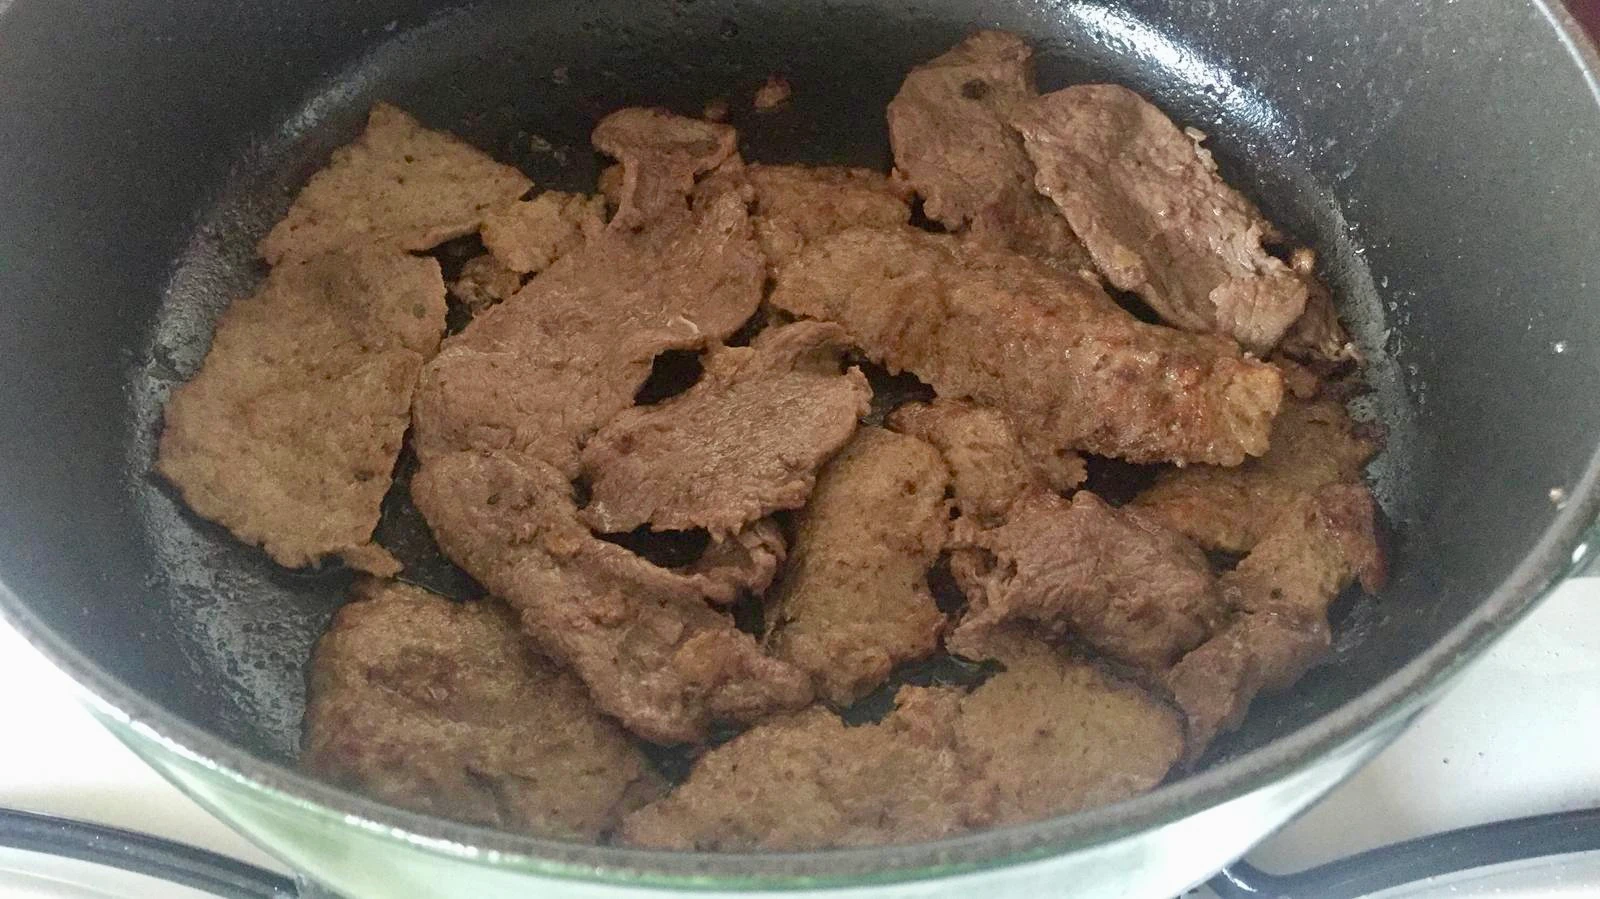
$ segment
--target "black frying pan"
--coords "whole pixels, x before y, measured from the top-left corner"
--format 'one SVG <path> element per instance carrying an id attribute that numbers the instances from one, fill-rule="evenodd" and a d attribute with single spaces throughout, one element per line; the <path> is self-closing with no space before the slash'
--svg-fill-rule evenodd
<path id="1" fill-rule="evenodd" d="M 1044 852 L 1109 828 L 1142 829 L 1257 787 L 1329 752 L 1424 693 L 1512 621 L 1567 567 L 1595 514 L 1600 401 L 1600 113 L 1593 52 L 1543 0 L 1349 0 L 1325 5 L 1251 0 L 739 2 L 735 0 L 555 0 L 454 5 L 416 0 L 297 2 L 0 0 L 0 606 L 48 652 L 107 701 L 203 758 L 306 799 L 452 839 L 599 864 L 637 862 L 479 832 L 383 809 L 289 774 L 303 699 L 302 664 L 351 578 L 340 569 L 287 573 L 186 512 L 148 471 L 163 400 L 203 358 L 215 314 L 260 275 L 250 248 L 333 147 L 353 136 L 371 102 L 385 98 L 523 168 L 542 186 L 582 190 L 598 172 L 586 136 L 599 115 L 624 104 L 660 104 L 696 113 L 708 98 L 729 96 L 749 159 L 888 165 L 883 109 L 905 73 L 979 25 L 1013 28 L 1036 41 L 1042 86 L 1111 79 L 1140 89 L 1182 122 L 1206 129 L 1225 173 L 1290 233 L 1317 248 L 1346 320 L 1371 358 L 1367 412 L 1388 426 L 1389 446 L 1372 475 L 1395 535 L 1392 583 L 1380 598 L 1337 608 L 1335 657 L 1288 695 L 1259 703 L 1245 727 L 1210 753 L 1207 772 L 1123 807 L 1017 830 L 1003 849 Z M 795 99 L 779 114 L 751 113 L 748 95 L 773 71 L 793 82 Z M 840 871 L 918 868 L 934 856 L 839 855 Z M 937 858 L 980 861 L 1002 850 L 979 836 Z M 723 863 L 662 859 L 651 870 L 720 870 Z M 399 507 L 385 522 L 394 540 L 409 534 Z M 798 856 L 784 871 L 835 870 Z M 727 870 L 763 872 L 762 860 L 733 860 Z"/>

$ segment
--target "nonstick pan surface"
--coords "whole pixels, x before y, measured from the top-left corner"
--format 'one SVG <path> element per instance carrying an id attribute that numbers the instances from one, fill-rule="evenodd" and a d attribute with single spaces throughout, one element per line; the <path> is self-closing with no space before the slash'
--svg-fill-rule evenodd
<path id="1" fill-rule="evenodd" d="M 1205 129 L 1224 172 L 1293 236 L 1315 248 L 1370 368 L 1359 413 L 1386 426 L 1388 448 L 1371 473 L 1394 536 L 1393 581 L 1379 598 L 1340 604 L 1334 657 L 1288 695 L 1259 703 L 1246 725 L 1209 755 L 1210 772 L 1096 819 L 1134 827 L 1209 801 L 1352 735 L 1503 628 L 1559 570 L 1592 517 L 1595 437 L 1600 431 L 1600 329 L 1591 305 L 1600 281 L 1592 218 L 1600 203 L 1600 144 L 1593 87 L 1548 9 L 1536 3 L 1471 0 L 1442 4 L 1376 0 L 1317 7 L 1242 0 L 1173 5 L 1160 2 L 564 2 L 475 4 L 149 2 L 82 9 L 27 0 L 0 7 L 0 253 L 0 571 L 10 612 L 114 705 L 138 708 L 191 749 L 279 787 L 379 816 L 391 814 L 292 775 L 307 654 L 351 581 L 338 567 L 289 573 L 186 512 L 149 469 L 164 399 L 202 360 L 216 314 L 262 275 L 251 248 L 334 147 L 353 137 L 372 102 L 386 99 L 524 169 L 542 188 L 589 189 L 600 167 L 586 137 L 598 117 L 622 105 L 651 104 L 696 114 L 711 97 L 729 97 L 747 159 L 889 166 L 883 110 L 905 73 L 979 25 L 1015 29 L 1035 41 L 1042 87 L 1111 79 L 1145 92 L 1179 121 Z M 379 530 L 421 582 L 460 596 L 475 588 L 435 556 L 420 522 L 397 490 Z M 769 73 L 783 73 L 796 91 L 786 109 L 757 115 L 748 100 Z M 489 840 L 482 832 L 393 813 L 410 827 Z M 542 843 L 495 836 L 508 849 Z"/>

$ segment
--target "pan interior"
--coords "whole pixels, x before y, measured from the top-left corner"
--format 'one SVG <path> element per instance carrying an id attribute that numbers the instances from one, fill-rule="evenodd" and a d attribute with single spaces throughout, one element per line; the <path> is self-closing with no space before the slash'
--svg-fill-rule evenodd
<path id="1" fill-rule="evenodd" d="M 930 6 L 901 21 L 871 7 L 828 7 L 821 22 L 779 10 L 697 4 L 674 5 L 655 17 L 592 6 L 576 17 L 509 6 L 456 11 L 382 41 L 333 77 L 242 154 L 178 260 L 131 384 L 133 429 L 127 475 L 137 497 L 154 568 L 154 588 L 167 595 L 195 669 L 220 674 L 208 683 L 227 733 L 280 759 L 291 759 L 304 699 L 302 663 L 350 581 L 346 571 L 288 573 L 181 509 L 169 488 L 146 476 L 165 398 L 202 360 L 213 319 L 229 298 L 246 292 L 262 273 L 250 248 L 283 210 L 295 187 L 357 129 L 372 101 L 388 99 L 529 173 L 540 187 L 591 191 L 603 160 L 589 148 L 588 135 L 598 117 L 625 104 L 661 105 L 694 115 L 712 98 L 728 98 L 746 158 L 772 162 L 843 162 L 887 170 L 890 164 L 883 110 L 909 67 L 940 53 L 968 29 L 956 10 Z M 1364 412 L 1388 423 L 1392 446 L 1378 470 L 1390 515 L 1403 508 L 1403 462 L 1409 450 L 1408 399 L 1382 341 L 1384 315 L 1370 276 L 1331 197 L 1281 149 L 1292 137 L 1264 101 L 1152 29 L 1081 7 L 1074 18 L 1043 20 L 1019 15 L 1003 22 L 1037 41 L 1042 88 L 1103 79 L 1132 83 L 1188 122 L 1201 122 L 1233 183 L 1252 188 L 1277 221 L 1322 252 L 1350 323 L 1371 360 L 1374 387 Z M 379 537 L 403 548 L 409 577 L 454 592 L 472 588 L 445 570 L 401 488 L 391 495 Z M 785 75 L 796 89 L 793 101 L 778 112 L 754 112 L 750 96 L 771 72 Z"/>
<path id="2" fill-rule="evenodd" d="M 334 148 L 354 135 L 373 101 L 390 100 L 525 171 L 545 188 L 588 189 L 599 167 L 586 138 L 598 117 L 624 104 L 658 104 L 694 114 L 712 97 L 728 97 L 749 159 L 888 165 L 883 109 L 905 73 L 979 25 L 1019 30 L 1038 46 L 1041 87 L 1110 79 L 1144 91 L 1183 123 L 1204 129 L 1227 178 L 1254 196 L 1288 233 L 1316 248 L 1348 322 L 1371 364 L 1364 414 L 1389 428 L 1388 450 L 1372 471 L 1395 536 L 1392 585 L 1378 599 L 1341 608 L 1336 657 L 1287 695 L 1262 704 L 1213 760 L 1254 749 L 1351 701 L 1445 635 L 1501 583 L 1545 531 L 1589 464 L 1600 422 L 1600 330 L 1589 305 L 1600 280 L 1600 257 L 1586 223 L 1600 207 L 1600 137 L 1593 92 L 1536 2 L 1369 0 L 1316 8 L 1259 0 L 1085 2 L 1065 0 L 772 3 L 749 0 L 559 0 L 452 7 L 420 0 L 245 3 L 187 0 L 121 5 L 89 17 L 41 0 L 0 3 L 0 206 L 0 556 L 0 580 L 45 626 L 140 695 L 268 761 L 292 759 L 303 700 L 303 664 L 350 578 L 341 571 L 286 572 L 183 510 L 148 471 L 164 398 L 200 364 L 218 311 L 262 276 L 250 249 Z M 750 94 L 773 71 L 795 86 L 790 106 L 767 116 L 750 111 Z M 398 504 L 384 526 L 413 535 Z"/>

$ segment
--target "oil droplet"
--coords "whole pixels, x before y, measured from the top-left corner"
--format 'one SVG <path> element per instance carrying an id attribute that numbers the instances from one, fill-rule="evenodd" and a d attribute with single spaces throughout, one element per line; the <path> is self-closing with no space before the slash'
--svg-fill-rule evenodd
<path id="1" fill-rule="evenodd" d="M 1568 341 L 1562 340 L 1556 340 L 1550 346 L 1551 352 L 1558 355 L 1566 353 L 1569 347 Z"/>
<path id="2" fill-rule="evenodd" d="M 1552 487 L 1548 493 L 1549 500 L 1554 505 L 1557 510 L 1563 509 L 1566 505 L 1568 500 L 1568 495 L 1565 489 L 1560 487 Z"/>

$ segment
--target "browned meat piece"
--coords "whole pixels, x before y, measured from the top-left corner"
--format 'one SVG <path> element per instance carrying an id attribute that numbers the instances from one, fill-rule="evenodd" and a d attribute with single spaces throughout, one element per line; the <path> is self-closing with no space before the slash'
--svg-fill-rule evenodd
<path id="1" fill-rule="evenodd" d="M 948 509 L 944 494 L 950 476 L 934 448 L 915 438 L 867 427 L 829 464 L 801 518 L 792 559 L 766 605 L 772 624 L 767 640 L 770 652 L 810 673 L 819 695 L 844 707 L 884 683 L 895 665 L 933 654 L 945 621 L 929 590 L 926 577 L 948 536 Z"/>
<path id="2" fill-rule="evenodd" d="M 1112 803 L 1147 791 L 1160 783 L 1185 751 L 1182 716 L 1138 687 L 1116 679 L 1089 662 L 1074 658 L 1026 635 L 1003 634 L 985 643 L 981 657 L 998 659 L 1006 668 L 963 699 L 956 729 L 957 750 L 972 780 L 968 801 L 974 813 L 987 816 L 974 824 L 1006 824 L 1036 820 Z"/>
<path id="3" fill-rule="evenodd" d="M 507 205 L 486 214 L 480 230 L 484 245 L 496 259 L 513 271 L 526 274 L 542 272 L 562 256 L 575 250 L 601 231 L 605 224 L 605 201 L 603 197 L 547 191 L 531 199 Z"/>
<path id="4" fill-rule="evenodd" d="M 391 803 L 430 814 L 527 833 L 595 839 L 615 828 L 620 816 L 659 796 L 661 783 L 621 728 L 597 711 L 580 681 L 527 651 L 512 613 L 494 601 L 460 604 L 411 586 L 369 580 L 356 583 L 355 601 L 341 609 L 318 644 L 311 662 L 302 766 L 317 775 Z"/>
<path id="5" fill-rule="evenodd" d="M 258 245 L 259 254 L 273 265 L 291 256 L 303 257 L 344 246 L 381 245 L 406 250 L 422 250 L 476 231 L 486 211 L 518 199 L 533 183 L 516 169 L 498 163 L 453 136 L 422 127 L 415 119 L 389 104 L 374 105 L 364 132 L 352 143 L 335 151 L 329 165 L 310 179 L 285 216 Z"/>
<path id="6" fill-rule="evenodd" d="M 1282 396 L 1281 376 L 1269 365 L 1242 357 L 1231 340 L 1143 324 L 1114 304 L 1095 283 L 1010 254 L 977 250 L 947 237 L 907 228 L 894 230 L 856 228 L 809 244 L 780 274 L 769 303 L 793 314 L 838 322 L 870 357 L 894 371 L 912 371 L 947 398 L 966 398 L 1005 412 L 1027 445 L 1079 449 L 1138 462 L 1176 461 L 1234 465 L 1267 449 L 1269 428 Z"/>
<path id="7" fill-rule="evenodd" d="M 753 523 L 725 539 L 712 541 L 698 559 L 683 571 L 698 581 L 708 600 L 720 604 L 736 602 L 746 591 L 761 593 L 772 583 L 787 555 L 787 545 L 781 528 L 771 519 L 764 519 Z"/>
<path id="8" fill-rule="evenodd" d="M 949 647 L 964 654 L 1000 627 L 1019 622 L 1031 623 L 1052 637 L 1073 633 L 1109 656 L 1155 671 L 1163 671 L 1205 638 L 1222 609 L 1218 589 L 1203 555 L 1183 537 L 1127 510 L 1113 509 L 1085 490 L 1069 501 L 1041 490 L 1023 497 L 1014 505 L 1004 526 L 983 531 L 962 520 L 955 524 L 951 547 L 967 551 L 953 570 L 972 603 L 969 612 L 948 639 Z"/>
<path id="9" fill-rule="evenodd" d="M 1341 404 L 1335 400 L 1287 401 L 1274 424 L 1269 453 L 1232 469 L 1198 465 L 1162 471 L 1155 484 L 1136 499 L 1135 505 L 1146 515 L 1189 537 L 1205 548 L 1236 552 L 1248 552 L 1275 524 L 1276 519 L 1304 495 L 1329 484 L 1361 482 L 1363 468 L 1377 450 L 1375 442 L 1362 434 Z"/>
<path id="10" fill-rule="evenodd" d="M 1337 367 L 1361 361 L 1361 355 L 1350 339 L 1341 322 L 1331 293 L 1315 273 L 1316 254 L 1308 248 L 1298 248 L 1291 256 L 1290 267 L 1307 282 L 1309 292 L 1305 312 L 1284 337 L 1279 349 L 1285 354 L 1313 365 Z"/>
<path id="11" fill-rule="evenodd" d="M 614 213 L 620 206 L 624 181 L 624 166 L 618 162 L 603 168 L 597 178 L 596 192 L 603 197 L 609 209 Z"/>
<path id="12" fill-rule="evenodd" d="M 950 835 L 964 828 L 964 779 L 958 754 L 953 749 L 951 727 L 960 693 L 907 687 L 899 693 L 897 709 L 880 723 L 849 728 L 831 711 L 814 707 L 794 716 L 765 722 L 700 757 L 687 781 L 664 798 L 628 816 L 621 830 L 624 841 L 649 847 L 708 850 L 794 850 L 916 842 Z"/>
<path id="13" fill-rule="evenodd" d="M 727 589 L 727 578 L 704 571 L 679 572 L 661 568 L 624 548 L 595 538 L 578 520 L 569 480 L 550 465 L 508 452 L 458 452 L 432 457 L 411 484 L 413 498 L 435 533 L 444 553 L 520 613 L 523 627 L 541 651 L 569 667 L 588 686 L 598 706 L 637 734 L 658 742 L 697 741 L 716 720 L 751 722 L 772 712 L 802 707 L 812 699 L 806 674 L 763 654 L 751 636 L 737 631 L 730 617 L 707 606 L 705 597 Z"/>
<path id="14" fill-rule="evenodd" d="M 1024 134 L 1026 150 L 1038 168 L 1037 187 L 1055 201 L 1108 280 L 1117 287 L 1137 293 L 1168 323 L 1188 331 L 1227 334 L 1258 354 L 1270 350 L 1306 309 L 1308 289 L 1305 279 L 1265 251 L 1262 241 L 1276 238 L 1276 231 L 1249 200 L 1222 181 L 1209 154 L 1198 145 L 1198 132 L 1180 130 L 1161 111 L 1134 92 L 1118 85 L 1081 85 L 1051 93 L 1014 110 L 1010 121 Z"/>
<path id="15" fill-rule="evenodd" d="M 626 108 L 606 116 L 593 131 L 592 142 L 598 150 L 618 160 L 623 165 L 622 182 L 618 190 L 617 211 L 612 220 L 612 228 L 633 229 L 664 213 L 674 213 L 683 208 L 696 176 L 711 170 L 735 153 L 738 133 L 731 126 L 679 116 L 658 109 Z"/>
<path id="16" fill-rule="evenodd" d="M 439 454 L 460 449 L 512 450 L 538 458 L 570 476 L 576 474 L 580 446 L 596 429 L 632 403 L 636 392 L 649 376 L 653 358 L 663 350 L 699 347 L 732 334 L 759 306 L 764 278 L 764 262 L 752 237 L 744 204 L 728 195 L 695 214 L 657 222 L 639 232 L 607 230 L 530 281 L 516 296 L 484 313 L 448 342 L 422 375 L 415 407 L 415 446 L 422 463 Z"/>
<path id="17" fill-rule="evenodd" d="M 1178 713 L 1140 690 L 1034 640 L 1009 634 L 985 648 L 1007 668 L 967 696 L 950 689 L 903 688 L 894 711 L 880 723 L 849 728 L 830 711 L 818 708 L 763 723 L 701 757 L 683 786 L 625 819 L 621 837 L 630 843 L 663 848 L 713 850 L 800 850 L 929 840 L 972 827 L 1036 820 L 1126 798 L 1158 785 L 1184 750 L 1183 729 Z"/>
<path id="18" fill-rule="evenodd" d="M 1070 270 L 1090 267 L 1089 258 L 1062 215 L 1034 188 L 1035 171 L 1018 134 L 1007 119 L 1015 109 L 1036 97 L 1031 47 L 1013 33 L 980 30 L 943 55 L 911 71 L 888 109 L 888 121 L 896 168 L 923 198 L 926 216 L 980 243 L 1029 255 Z"/>
<path id="19" fill-rule="evenodd" d="M 449 285 L 449 293 L 474 315 L 511 297 L 522 287 L 523 279 L 520 274 L 508 268 L 493 256 L 489 254 L 482 254 L 469 259 L 464 263 L 457 279 Z"/>
<path id="20" fill-rule="evenodd" d="M 230 529 L 240 540 L 260 545 L 280 564 L 296 568 L 335 554 L 354 567 L 381 575 L 397 573 L 400 564 L 371 540 L 407 425 L 409 405 L 419 369 L 437 347 L 444 328 L 445 289 L 437 262 L 385 249 L 362 249 L 291 260 L 276 267 L 253 296 L 235 301 L 222 315 L 203 367 L 167 404 L 156 469 L 178 488 L 193 511 Z"/>
<path id="21" fill-rule="evenodd" d="M 810 241 L 857 226 L 888 228 L 906 225 L 910 219 L 910 191 L 904 184 L 864 168 L 743 164 L 724 167 L 696 187 L 697 204 L 728 190 L 748 190 L 756 235 L 768 260 L 769 270 L 775 275 L 780 267 L 794 256 Z"/>
<path id="22" fill-rule="evenodd" d="M 1383 555 L 1377 540 L 1374 503 L 1366 486 L 1359 484 L 1339 484 L 1301 495 L 1278 516 L 1239 567 L 1220 578 L 1223 596 L 1235 613 L 1233 620 L 1215 636 L 1186 655 L 1164 678 L 1188 717 L 1192 753 L 1198 754 L 1217 734 L 1237 726 L 1257 693 L 1287 689 L 1326 651 L 1330 639 L 1326 616 L 1328 605 L 1357 578 L 1370 592 L 1380 588 L 1385 576 Z"/>
<path id="23" fill-rule="evenodd" d="M 1071 452 L 1050 455 L 1048 469 L 1035 463 L 1023 450 L 1010 423 L 1002 413 L 964 401 L 939 399 L 931 404 L 911 403 L 897 409 L 888 417 L 888 425 L 897 432 L 913 435 L 934 445 L 944 458 L 952 476 L 955 504 L 963 515 L 987 527 L 1002 523 L 1013 503 L 1021 496 L 1043 486 L 1062 491 L 1078 486 L 1086 476 L 1082 458 Z"/>
<path id="24" fill-rule="evenodd" d="M 706 101 L 702 110 L 702 119 L 713 122 L 725 122 L 729 116 L 731 111 L 729 102 L 724 98 L 718 97 Z"/>
<path id="25" fill-rule="evenodd" d="M 762 332 L 750 347 L 719 348 L 708 356 L 703 377 L 686 392 L 655 405 L 625 409 L 600 430 L 581 452 L 581 473 L 590 483 L 592 499 L 582 516 L 595 530 L 620 533 L 647 523 L 657 530 L 707 529 L 717 539 L 775 511 L 801 507 L 810 495 L 819 468 L 849 439 L 869 407 L 871 390 L 858 368 L 840 374 L 843 331 L 833 324 L 804 322 Z"/>
<path id="26" fill-rule="evenodd" d="M 793 91 L 789 82 L 781 76 L 775 74 L 770 76 L 755 93 L 753 99 L 753 107 L 759 112 L 771 111 L 782 106 L 791 99 Z"/>

